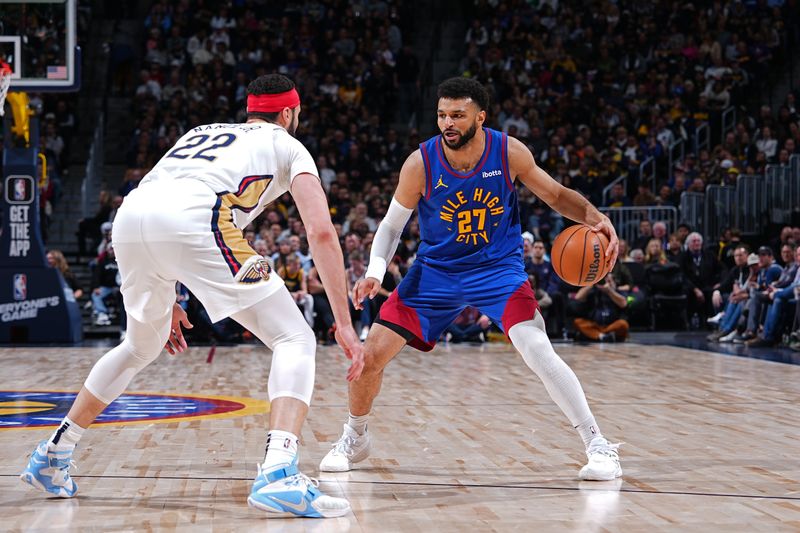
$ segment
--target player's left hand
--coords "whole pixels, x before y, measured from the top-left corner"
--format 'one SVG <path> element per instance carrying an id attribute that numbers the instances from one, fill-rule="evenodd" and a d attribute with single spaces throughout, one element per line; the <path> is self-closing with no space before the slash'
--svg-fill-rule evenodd
<path id="1" fill-rule="evenodd" d="M 600 222 L 591 228 L 593 231 L 605 234 L 609 241 L 609 245 L 606 250 L 606 261 L 609 271 L 615 266 L 619 251 L 619 241 L 613 225 L 608 217 L 603 216 Z"/>
<path id="2" fill-rule="evenodd" d="M 337 342 L 345 353 L 346 357 L 352 361 L 352 363 L 347 374 L 347 380 L 352 381 L 357 380 L 360 376 L 364 367 L 364 348 L 351 324 L 344 327 L 336 327 L 334 334 Z"/>
<path id="3" fill-rule="evenodd" d="M 179 304 L 175 302 L 173 309 L 169 336 L 165 348 L 172 356 L 189 348 L 181 329 L 181 325 L 188 329 L 193 328 L 193 324 L 189 322 L 187 314 Z"/>

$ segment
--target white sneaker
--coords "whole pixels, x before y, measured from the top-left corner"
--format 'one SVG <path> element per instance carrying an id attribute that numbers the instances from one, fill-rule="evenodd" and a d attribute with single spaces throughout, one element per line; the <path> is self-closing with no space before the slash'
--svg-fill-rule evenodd
<path id="1" fill-rule="evenodd" d="M 725 315 L 724 311 L 721 311 L 712 317 L 707 319 L 707 324 L 717 325 L 724 316 Z"/>
<path id="2" fill-rule="evenodd" d="M 105 313 L 100 312 L 97 316 L 95 320 L 95 325 L 100 326 L 104 326 L 111 325 L 110 317 Z"/>
<path id="3" fill-rule="evenodd" d="M 736 329 L 735 329 L 729 333 L 728 334 L 721 337 L 720 337 L 719 341 L 720 343 L 724 343 L 733 342 L 733 341 L 737 335 L 738 334 Z"/>
<path id="4" fill-rule="evenodd" d="M 363 435 L 358 435 L 356 431 L 347 424 L 343 425 L 343 434 L 337 442 L 333 444 L 333 448 L 322 460 L 319 467 L 320 471 L 329 472 L 346 472 L 351 470 L 354 463 L 361 462 L 369 456 L 370 448 L 370 438 L 366 429 Z"/>
<path id="5" fill-rule="evenodd" d="M 603 436 L 598 436 L 593 439 L 586 451 L 588 459 L 588 463 L 579 471 L 579 479 L 587 481 L 607 481 L 615 479 L 622 476 L 622 472 L 619 460 L 618 449 L 621 443 L 615 444 L 610 444 Z"/>
<path id="6" fill-rule="evenodd" d="M 268 512 L 271 516 L 282 517 L 299 517 L 330 518 L 343 516 L 350 512 L 351 508 L 346 499 L 328 496 L 318 489 L 318 481 L 308 477 L 298 471 L 296 464 L 276 467 L 268 472 L 262 471 L 259 464 L 258 473 L 248 500 L 249 506 Z"/>
<path id="7" fill-rule="evenodd" d="M 361 341 L 365 341 L 368 335 L 369 331 L 369 326 L 363 326 L 360 335 L 360 339 Z"/>

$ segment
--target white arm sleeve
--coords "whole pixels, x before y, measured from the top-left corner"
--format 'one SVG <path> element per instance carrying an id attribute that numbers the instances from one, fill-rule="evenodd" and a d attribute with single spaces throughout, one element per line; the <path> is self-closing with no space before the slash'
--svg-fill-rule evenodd
<path id="1" fill-rule="evenodd" d="M 388 263 L 392 258 L 397 248 L 402 232 L 414 209 L 406 208 L 393 198 L 385 216 L 379 226 L 374 237 L 371 250 L 369 263 L 365 277 L 372 277 L 382 282 Z"/>

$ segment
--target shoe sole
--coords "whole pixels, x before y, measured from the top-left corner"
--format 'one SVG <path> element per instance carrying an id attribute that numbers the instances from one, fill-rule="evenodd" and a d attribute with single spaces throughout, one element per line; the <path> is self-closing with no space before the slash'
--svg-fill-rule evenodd
<path id="1" fill-rule="evenodd" d="M 344 516 L 351 512 L 351 508 L 349 505 L 344 509 L 325 511 L 314 508 L 312 509 L 321 515 L 322 517 L 305 515 L 299 515 L 291 512 L 283 511 L 278 511 L 272 507 L 261 503 L 249 497 L 247 501 L 249 506 L 259 510 L 267 512 L 267 516 L 271 518 L 335 518 Z"/>
<path id="2" fill-rule="evenodd" d="M 23 472 L 19 477 L 20 480 L 27 485 L 32 487 L 39 491 L 43 492 L 50 495 L 65 499 L 73 498 L 76 493 L 74 493 L 71 495 L 65 494 L 60 490 L 58 494 L 50 491 L 34 476 L 29 472 Z"/>
<path id="3" fill-rule="evenodd" d="M 593 472 L 587 472 L 585 473 L 582 468 L 579 474 L 579 479 L 583 481 L 611 481 L 617 478 L 622 477 L 622 470 L 618 467 L 614 473 L 614 475 L 610 477 L 597 475 Z"/>

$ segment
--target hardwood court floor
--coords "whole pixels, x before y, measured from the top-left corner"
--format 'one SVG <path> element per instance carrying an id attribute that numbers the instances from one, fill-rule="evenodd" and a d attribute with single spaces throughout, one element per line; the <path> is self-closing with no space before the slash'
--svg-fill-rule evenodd
<path id="1" fill-rule="evenodd" d="M 354 513 L 334 520 L 266 519 L 244 503 L 264 447 L 267 417 L 262 414 L 160 423 L 96 426 L 87 432 L 76 453 L 79 498 L 71 500 L 46 499 L 16 479 L 35 443 L 53 430 L 0 429 L 0 529 L 13 531 L 64 528 L 73 530 L 290 531 L 793 531 L 800 531 L 800 405 L 800 367 L 667 346 L 625 345 L 559 345 L 555 347 L 580 377 L 601 427 L 610 440 L 622 440 L 624 482 L 579 483 L 576 473 L 585 459 L 580 440 L 538 381 L 506 344 L 444 346 L 427 355 L 407 348 L 389 367 L 370 427 L 373 437 L 373 455 L 354 472 L 321 475 L 321 487 L 332 495 L 348 497 Z M 208 347 L 198 347 L 174 359 L 165 355 L 135 378 L 129 390 L 179 394 L 222 395 L 264 399 L 270 358 L 265 347 L 219 348 L 211 364 L 206 363 Z M 0 348 L 0 390 L 77 390 L 103 348 Z M 336 348 L 320 348 L 317 367 L 317 387 L 309 419 L 302 433 L 301 468 L 309 475 L 318 476 L 317 464 L 339 433 L 346 414 L 345 361 Z"/>

